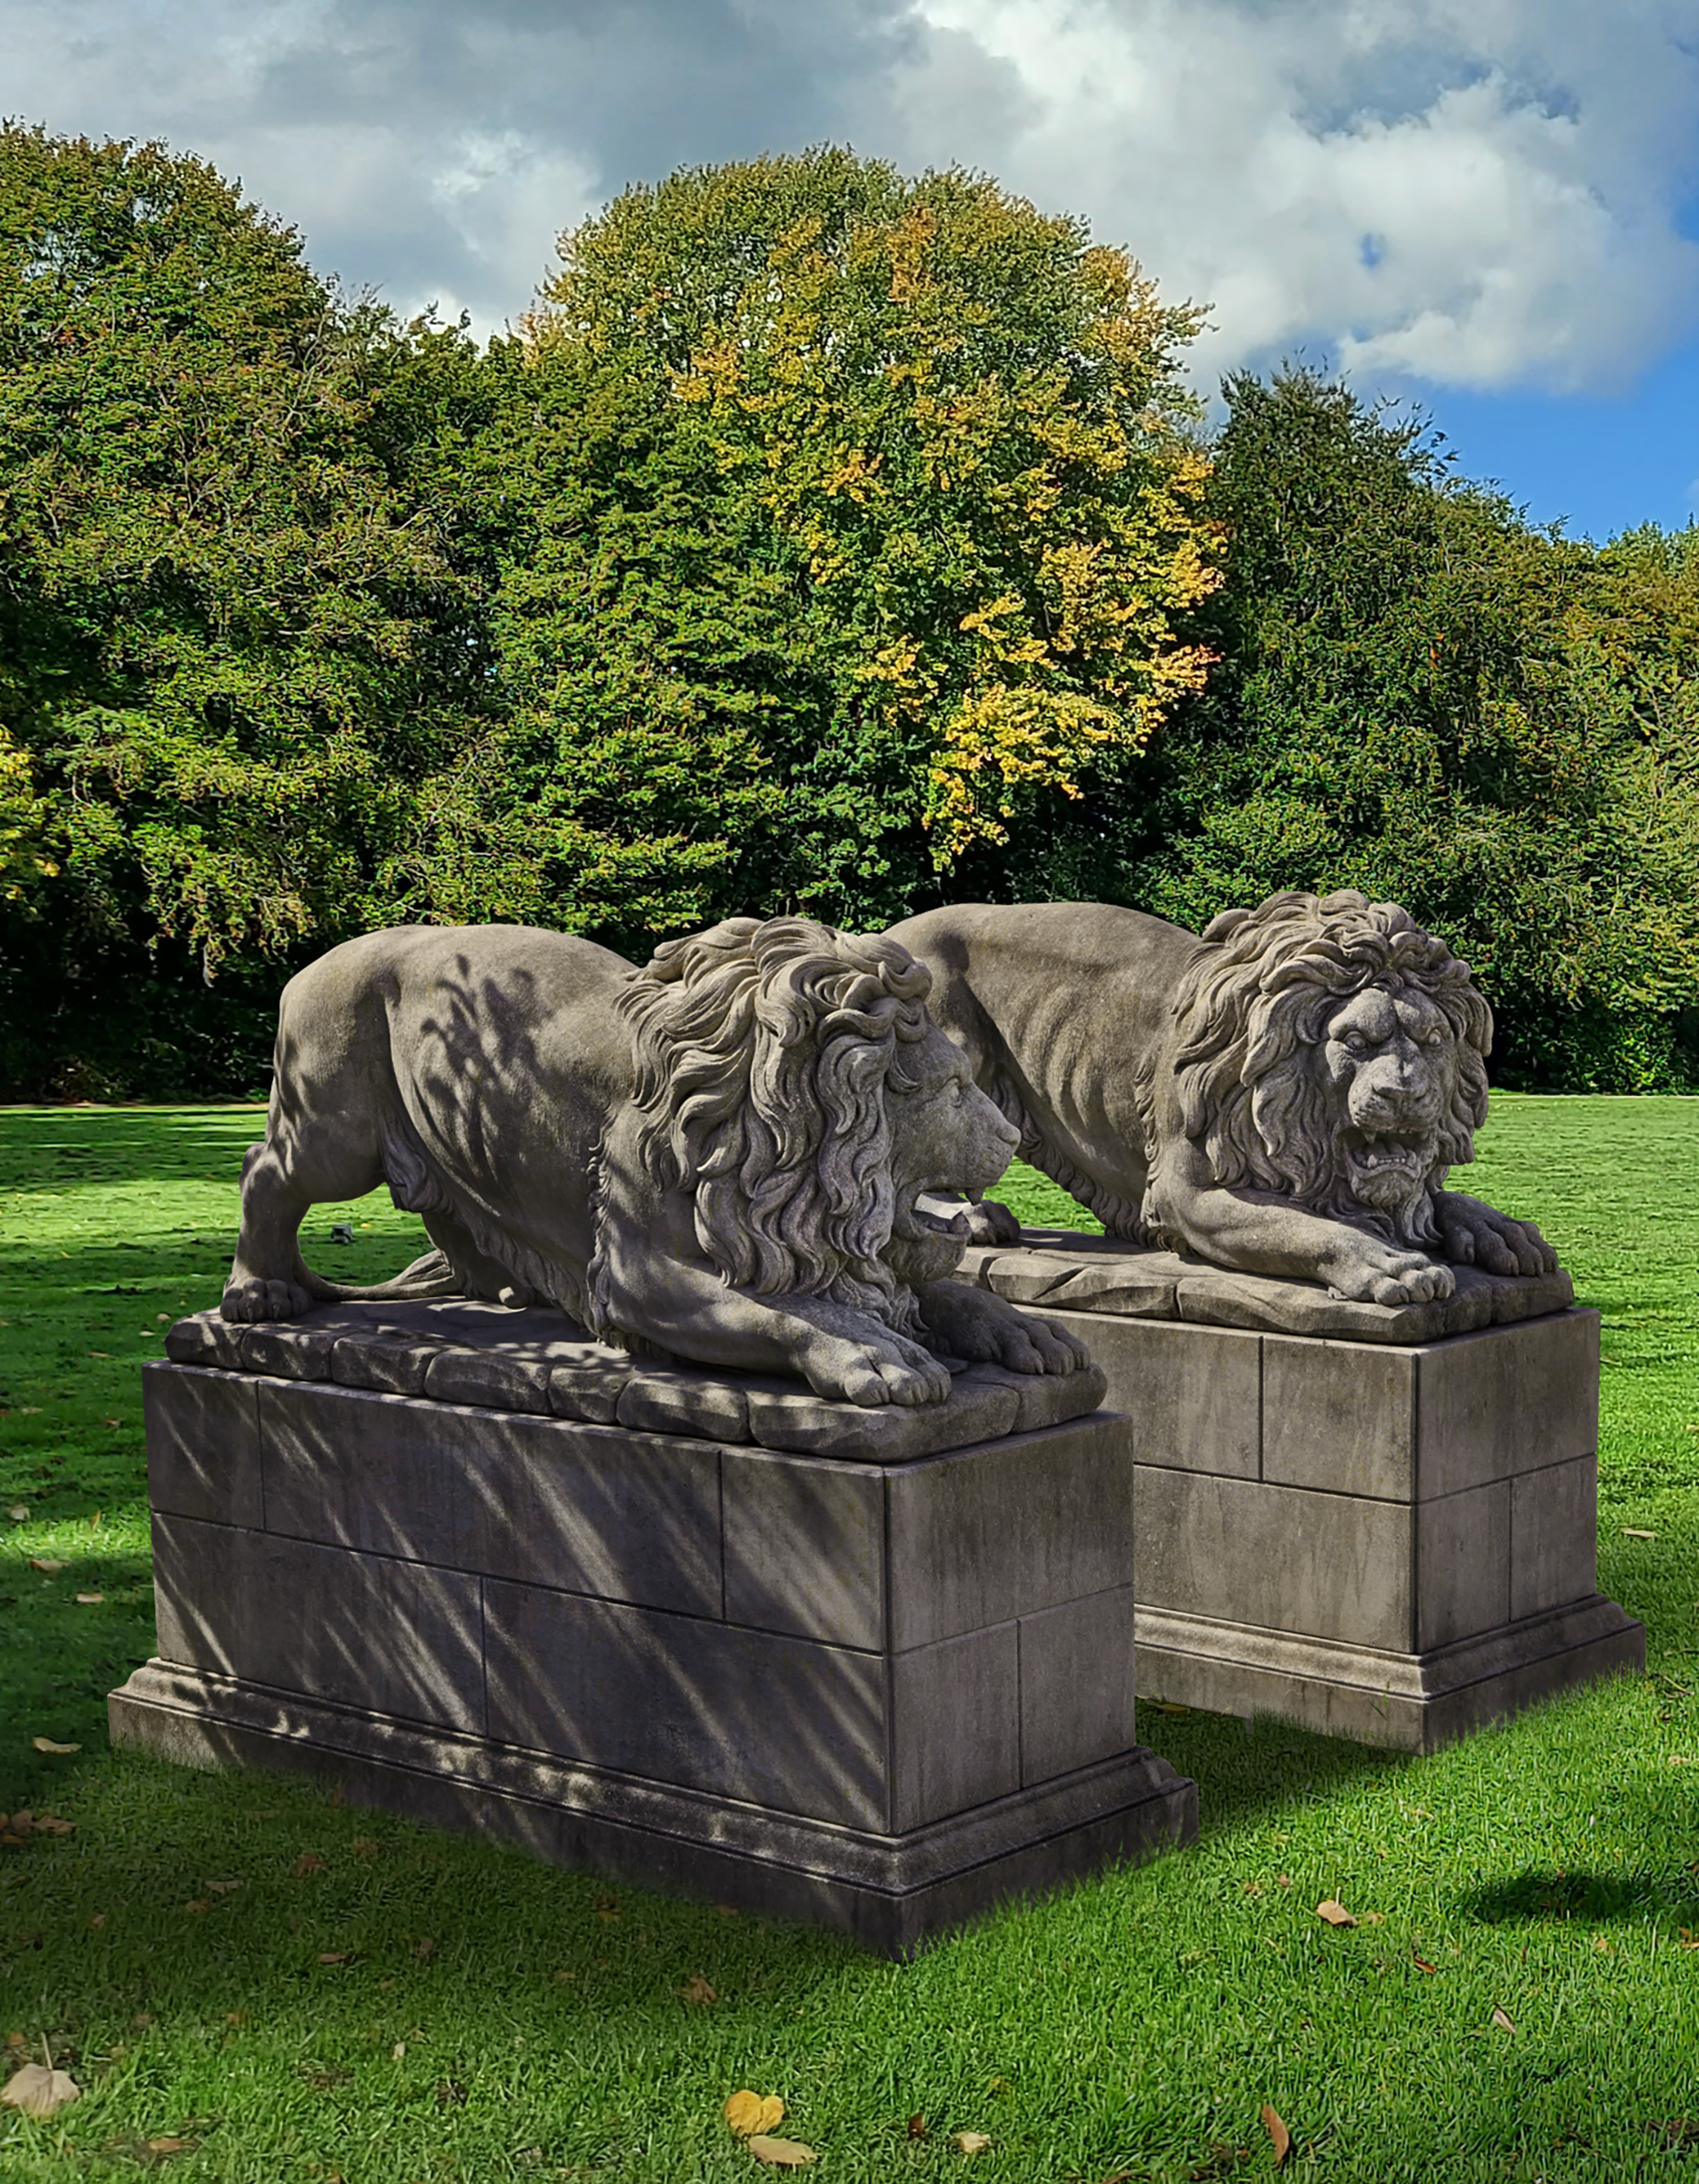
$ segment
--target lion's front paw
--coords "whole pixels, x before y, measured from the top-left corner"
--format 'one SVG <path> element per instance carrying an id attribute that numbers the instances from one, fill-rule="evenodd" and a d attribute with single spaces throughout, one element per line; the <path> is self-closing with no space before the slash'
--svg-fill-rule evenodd
<path id="1" fill-rule="evenodd" d="M 1331 1294 L 1346 1300 L 1393 1306 L 1441 1301 L 1453 1295 L 1456 1282 L 1451 1268 L 1418 1253 L 1383 1247 L 1368 1250 L 1350 1263 L 1324 1269 Z"/>
<path id="2" fill-rule="evenodd" d="M 291 1319 L 303 1316 L 313 1309 L 313 1300 L 305 1290 L 291 1282 L 246 1278 L 232 1279 L 223 1292 L 219 1310 L 226 1321 L 241 1323 Z"/>
<path id="3" fill-rule="evenodd" d="M 977 1244 L 1018 1244 L 1022 1239 L 1021 1222 L 1010 1209 L 996 1201 L 985 1200 L 966 1207 L 970 1241 Z"/>
<path id="4" fill-rule="evenodd" d="M 834 1339 L 806 1361 L 805 1369 L 810 1386 L 822 1397 L 872 1408 L 891 1402 L 912 1406 L 944 1402 L 950 1393 L 951 1376 L 947 1368 L 920 1347 L 893 1336 L 889 1345 Z"/>
<path id="5" fill-rule="evenodd" d="M 1531 1276 L 1557 1271 L 1557 1256 L 1535 1225 L 1503 1215 L 1489 1206 L 1463 1194 L 1445 1193 L 1435 1203 L 1448 1257 L 1456 1263 L 1477 1265 L 1492 1274 Z"/>
<path id="6" fill-rule="evenodd" d="M 953 1281 L 927 1284 L 917 1293 L 927 1331 L 941 1347 L 971 1362 L 995 1363 L 1016 1372 L 1067 1374 L 1090 1363 L 1085 1346 L 1063 1325 L 1033 1315 L 991 1294 Z"/>
<path id="7" fill-rule="evenodd" d="M 1006 1322 L 989 1326 L 979 1352 L 983 1360 L 1019 1373 L 1067 1374 L 1090 1363 L 1089 1355 L 1084 1345 L 1060 1323 L 1023 1312 Z"/>

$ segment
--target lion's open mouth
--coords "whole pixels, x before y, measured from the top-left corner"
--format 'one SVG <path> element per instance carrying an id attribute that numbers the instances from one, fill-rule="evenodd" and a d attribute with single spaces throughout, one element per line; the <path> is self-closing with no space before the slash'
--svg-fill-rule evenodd
<path id="1" fill-rule="evenodd" d="M 1371 1203 L 1406 1199 L 1422 1187 L 1430 1166 L 1432 1149 L 1425 1137 L 1397 1132 L 1378 1133 L 1354 1128 L 1341 1133 L 1340 1146 L 1356 1194 Z"/>
<path id="2" fill-rule="evenodd" d="M 899 1202 L 893 1226 L 893 1234 L 911 1242 L 927 1237 L 938 1237 L 965 1243 L 971 1233 L 965 1207 L 935 1195 L 933 1187 L 922 1186 Z"/>

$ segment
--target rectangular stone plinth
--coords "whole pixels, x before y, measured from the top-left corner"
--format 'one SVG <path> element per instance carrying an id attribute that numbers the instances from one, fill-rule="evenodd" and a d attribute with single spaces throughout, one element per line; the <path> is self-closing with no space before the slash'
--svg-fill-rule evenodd
<path id="1" fill-rule="evenodd" d="M 112 1698 L 114 1737 L 210 1764 L 230 1758 L 332 1771 L 354 1797 L 524 1841 L 550 1859 L 837 1924 L 893 1954 L 992 1901 L 1191 1837 L 1196 1790 L 1137 1744 L 1133 1673 L 1134 1464 L 1128 1421 L 1108 1413 L 890 1464 L 822 1456 L 231 1369 L 165 1364 L 146 1372 L 160 1655 Z"/>
<path id="2" fill-rule="evenodd" d="M 1644 1628 L 1596 1592 L 1597 1312 L 1568 1307 L 1531 1316 L 1522 1310 L 1551 1289 L 1482 1277 L 1459 1288 L 1475 1329 L 1413 1340 L 1391 1307 L 1339 1306 L 1295 1285 L 1226 1274 L 1197 1317 L 1182 1318 L 1150 1290 L 1164 1254 L 1098 1253 L 1126 1293 L 1096 1290 L 1090 1312 L 1055 1302 L 1092 1261 L 1080 1239 L 1039 1239 L 969 1270 L 1033 1290 L 1030 1308 L 1077 1331 L 1107 1374 L 1110 1402 L 1130 1415 L 1135 1466 L 1137 1628 L 1144 1693 L 1211 1710 L 1275 1713 L 1324 1731 L 1419 1751 L 1597 1676 L 1645 1666 Z M 1284 1331 L 1326 1311 L 1372 1316 L 1363 1338 Z M 1146 1261 L 1146 1286 L 1132 1285 L 1126 1265 Z"/>

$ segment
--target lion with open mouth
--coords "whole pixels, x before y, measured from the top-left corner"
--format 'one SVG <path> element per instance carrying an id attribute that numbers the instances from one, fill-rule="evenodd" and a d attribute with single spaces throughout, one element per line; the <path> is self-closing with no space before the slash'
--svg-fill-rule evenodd
<path id="1" fill-rule="evenodd" d="M 1218 916 L 1199 937 L 1132 910 L 1102 905 L 958 906 L 904 922 L 890 935 L 932 968 L 937 1019 L 965 1047 L 979 1082 L 1021 1132 L 1021 1152 L 1120 1237 L 1186 1250 L 1222 1267 L 1324 1282 L 1341 1297 L 1394 1305 L 1447 1297 L 1455 1263 L 1523 1276 L 1553 1271 L 1557 1261 L 1535 1227 L 1446 1187 L 1449 1170 L 1473 1158 L 1473 1135 L 1486 1116 L 1492 1014 L 1465 965 L 1400 908 L 1346 890 L 1322 897 L 1292 890 Z M 1019 1233 L 1003 1208 L 974 1209 L 975 1234 L 996 1242 Z"/>
<path id="2" fill-rule="evenodd" d="M 703 1364 L 796 1375 L 821 1395 L 865 1405 L 934 1403 L 949 1394 L 951 1360 L 1064 1374 L 1089 1361 L 1070 1333 L 951 1278 L 969 1236 L 950 1198 L 976 1197 L 1006 1169 L 1018 1137 L 927 1013 L 929 973 L 895 942 L 845 934 L 807 920 L 737 918 L 662 947 L 643 971 L 586 940 L 520 927 L 398 928 L 342 944 L 291 979 L 282 997 L 266 1137 L 244 1163 L 241 1232 L 221 1310 L 234 1322 L 292 1318 L 321 1301 L 473 1295 L 517 1305 L 549 1302 L 607 1341 Z M 360 1290 L 325 1281 L 303 1262 L 298 1228 L 311 1205 L 354 1199 L 387 1181 L 398 1206 L 419 1213 L 435 1249 L 392 1282 Z"/>

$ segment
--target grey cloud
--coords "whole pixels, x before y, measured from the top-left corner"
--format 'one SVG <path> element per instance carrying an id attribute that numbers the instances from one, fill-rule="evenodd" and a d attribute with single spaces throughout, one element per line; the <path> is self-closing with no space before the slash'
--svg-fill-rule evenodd
<path id="1" fill-rule="evenodd" d="M 0 107 L 61 129 L 164 137 L 210 157 L 304 234 L 313 262 L 409 310 L 434 298 L 492 328 L 523 309 L 550 262 L 553 236 L 627 184 L 688 164 L 844 140 L 913 168 L 955 161 L 985 167 L 1047 207 L 1083 212 L 1102 238 L 1129 245 L 1171 294 L 1213 301 L 1216 329 L 1196 353 L 1199 376 L 1302 345 L 1337 353 L 1365 375 L 1477 387 L 1602 387 L 1630 374 L 1686 330 L 1699 297 L 1699 251 L 1682 235 L 1679 211 L 1699 154 L 1699 76 L 1690 0 L 269 0 L 238 10 L 218 0 L 0 0 Z"/>
<path id="2" fill-rule="evenodd" d="M 0 44 L 14 56 L 0 77 L 0 104 L 59 129 L 166 136 L 240 174 L 251 194 L 304 230 L 313 262 L 409 308 L 434 296 L 495 325 L 522 309 L 550 261 L 553 234 L 634 179 L 657 178 L 680 164 L 717 161 L 848 136 L 877 104 L 866 93 L 919 36 L 906 0 L 628 0 L 596 7 L 575 0 L 492 0 L 471 8 L 442 0 L 308 0 L 259 8 L 237 21 L 212 0 L 167 0 L 145 21 L 121 0 L 3 0 Z"/>

